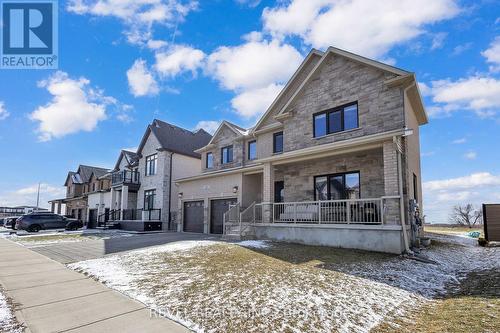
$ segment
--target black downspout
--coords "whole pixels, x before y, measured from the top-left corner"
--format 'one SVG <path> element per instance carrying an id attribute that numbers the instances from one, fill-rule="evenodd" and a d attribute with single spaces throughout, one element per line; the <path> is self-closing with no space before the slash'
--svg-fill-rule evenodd
<path id="1" fill-rule="evenodd" d="M 171 228 L 171 200 L 172 200 L 171 196 L 172 190 L 171 192 L 172 182 L 172 175 L 173 157 L 174 153 L 172 152 L 171 151 L 170 158 L 169 179 L 169 193 L 168 212 L 168 229 L 170 232 Z"/>

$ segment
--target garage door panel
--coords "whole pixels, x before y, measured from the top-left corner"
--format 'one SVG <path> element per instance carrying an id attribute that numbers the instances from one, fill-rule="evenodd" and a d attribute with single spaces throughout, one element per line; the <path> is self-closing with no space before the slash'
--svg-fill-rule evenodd
<path id="1" fill-rule="evenodd" d="M 183 230 L 186 232 L 190 232 L 203 233 L 204 231 L 204 201 L 192 201 L 190 202 L 184 202 L 184 226 Z"/>
<path id="2" fill-rule="evenodd" d="M 237 203 L 237 201 L 234 197 L 229 199 L 223 199 L 211 200 L 210 221 L 210 233 L 217 234 L 223 234 L 223 214 L 229 210 L 229 206 Z"/>

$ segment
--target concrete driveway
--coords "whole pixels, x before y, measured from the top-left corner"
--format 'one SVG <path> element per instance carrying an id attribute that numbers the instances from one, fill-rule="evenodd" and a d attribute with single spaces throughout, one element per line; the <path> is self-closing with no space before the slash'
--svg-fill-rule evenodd
<path id="1" fill-rule="evenodd" d="M 170 232 L 166 233 L 138 234 L 127 234 L 122 237 L 113 237 L 108 239 L 90 240 L 79 242 L 57 243 L 34 247 L 30 249 L 61 263 L 66 264 L 84 260 L 99 258 L 104 256 L 121 252 L 128 251 L 180 241 L 189 240 L 219 240 L 221 236 L 213 235 L 187 233 Z"/>

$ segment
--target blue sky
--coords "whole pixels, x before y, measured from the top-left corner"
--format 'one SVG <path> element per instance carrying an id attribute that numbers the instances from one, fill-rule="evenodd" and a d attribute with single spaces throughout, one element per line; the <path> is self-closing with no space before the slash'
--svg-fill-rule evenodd
<path id="1" fill-rule="evenodd" d="M 500 1 L 481 1 L 425 0 L 419 1 L 305 0 L 283 1 L 233 0 L 219 1 L 165 0 L 134 1 L 92 0 L 59 1 L 59 70 L 0 70 L 0 148 L 2 155 L 0 186 L 0 205 L 33 204 L 37 182 L 42 182 L 43 200 L 63 195 L 61 187 L 68 170 L 74 170 L 81 163 L 112 168 L 121 148 L 136 147 L 148 123 L 155 117 L 191 129 L 199 127 L 213 129 L 220 120 L 227 119 L 243 126 L 252 126 L 312 47 L 324 50 L 330 44 L 416 72 L 431 121 L 422 128 L 421 139 L 425 213 L 432 222 L 445 221 L 451 205 L 461 202 L 500 202 L 500 78 Z"/>

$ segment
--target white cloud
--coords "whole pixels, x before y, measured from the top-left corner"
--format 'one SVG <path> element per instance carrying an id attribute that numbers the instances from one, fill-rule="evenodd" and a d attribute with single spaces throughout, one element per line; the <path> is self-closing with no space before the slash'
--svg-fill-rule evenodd
<path id="1" fill-rule="evenodd" d="M 238 95 L 230 102 L 238 114 L 248 118 L 262 114 L 276 96 L 285 81 L 289 79 L 301 62 L 303 57 L 295 48 L 287 44 L 283 44 L 276 40 L 272 41 L 262 41 L 258 35 L 252 34 L 247 37 L 247 42 L 238 46 L 230 47 L 220 47 L 208 57 L 206 73 L 219 81 L 222 88 L 233 91 Z"/>
<path id="2" fill-rule="evenodd" d="M 182 0 L 70 0 L 67 6 L 67 10 L 74 13 L 82 15 L 86 14 L 101 17 L 113 17 L 121 20 L 127 27 L 125 33 L 130 43 L 145 44 L 151 38 L 153 25 L 156 24 L 171 27 L 184 20 L 187 15 L 198 7 L 198 1 Z"/>
<path id="3" fill-rule="evenodd" d="M 231 101 L 231 105 L 236 111 L 239 115 L 245 118 L 249 118 L 261 115 L 270 105 L 282 89 L 284 85 L 274 84 L 274 83 L 262 88 L 258 88 L 246 90 L 235 97 Z"/>
<path id="4" fill-rule="evenodd" d="M 221 121 L 216 121 L 206 120 L 202 120 L 204 121 L 200 121 L 196 124 L 195 129 L 203 129 L 209 133 L 213 135 L 220 125 Z"/>
<path id="5" fill-rule="evenodd" d="M 447 223 L 449 215 L 453 206 L 460 204 L 471 203 L 478 207 L 483 203 L 493 202 L 500 192 L 500 175 L 494 175 L 488 172 L 480 172 L 460 177 L 440 180 L 429 181 L 423 183 L 424 197 L 424 213 L 426 216 L 426 222 L 439 223 Z"/>
<path id="6" fill-rule="evenodd" d="M 491 71 L 496 72 L 500 71 L 500 36 L 497 36 L 494 40 L 489 46 L 489 48 L 481 53 L 486 59 L 488 63 L 491 63 L 492 65 L 490 68 Z"/>
<path id="7" fill-rule="evenodd" d="M 160 52 L 155 55 L 156 63 L 154 66 L 155 70 L 162 75 L 168 77 L 173 77 L 184 72 L 191 72 L 193 76 L 196 76 L 197 69 L 201 67 L 205 58 L 205 53 L 198 49 L 183 45 L 178 45 L 171 47 L 167 52 Z"/>
<path id="8" fill-rule="evenodd" d="M 447 35 L 448 34 L 444 32 L 440 32 L 433 35 L 431 47 L 431 50 L 434 50 L 442 48 L 444 44 L 444 40 L 446 39 Z"/>
<path id="9" fill-rule="evenodd" d="M 275 36 L 299 36 L 308 44 L 320 49 L 333 46 L 349 50 L 373 58 L 380 58 L 384 55 L 394 46 L 410 40 L 424 33 L 426 26 L 453 17 L 459 13 L 460 9 L 454 0 L 424 0 L 418 1 L 404 0 L 369 1 L 361 0 L 294 0 L 284 5 L 273 8 L 266 8 L 263 13 L 264 29 Z"/>
<path id="10" fill-rule="evenodd" d="M 453 139 L 452 144 L 463 144 L 467 142 L 467 139 L 465 138 L 459 138 L 454 140 Z"/>
<path id="11" fill-rule="evenodd" d="M 155 79 L 152 74 L 147 67 L 146 62 L 142 59 L 137 59 L 134 63 L 132 67 L 127 71 L 127 75 L 129 87 L 132 94 L 136 97 L 140 96 L 153 95 L 157 95 L 159 91 L 158 85 Z"/>
<path id="12" fill-rule="evenodd" d="M 154 40 L 152 39 L 147 41 L 147 47 L 151 49 L 155 50 L 166 47 L 169 44 L 165 41 L 161 40 Z"/>
<path id="13" fill-rule="evenodd" d="M 418 82 L 418 87 L 422 96 L 430 96 L 431 94 L 431 88 L 426 84 L 422 82 Z"/>
<path id="14" fill-rule="evenodd" d="M 10 114 L 5 108 L 4 102 L 2 101 L 0 101 L 0 121 L 3 120 L 5 120 Z"/>
<path id="15" fill-rule="evenodd" d="M 102 91 L 89 87 L 90 81 L 83 77 L 76 79 L 71 79 L 66 72 L 58 71 L 46 80 L 38 82 L 38 86 L 46 89 L 53 96 L 51 101 L 44 106 L 39 107 L 29 116 L 32 120 L 40 122 L 38 127 L 39 137 L 40 141 L 46 141 L 81 131 L 90 131 L 94 130 L 99 122 L 107 118 L 106 109 L 108 105 L 117 105 L 118 103 L 114 98 L 103 95 Z"/>
<path id="16" fill-rule="evenodd" d="M 470 160 L 475 160 L 477 157 L 477 153 L 473 151 L 470 151 L 464 154 L 464 158 Z"/>
<path id="17" fill-rule="evenodd" d="M 492 186 L 500 186 L 500 176 L 495 176 L 488 172 L 480 172 L 478 173 L 473 173 L 473 174 L 461 177 L 449 179 L 432 181 L 424 182 L 423 185 L 424 189 L 429 190 L 446 190 L 469 189 L 477 189 L 481 187 Z"/>
<path id="18" fill-rule="evenodd" d="M 462 44 L 455 46 L 453 50 L 451 55 L 453 56 L 457 56 L 461 54 L 471 48 L 473 44 L 471 42 L 467 42 L 469 43 Z"/>
<path id="19" fill-rule="evenodd" d="M 238 4 L 245 5 L 251 8 L 253 8 L 257 6 L 261 3 L 261 0 L 235 0 Z"/>
<path id="20" fill-rule="evenodd" d="M 34 184 L 11 191 L 3 191 L 0 195 L 0 205 L 7 206 L 15 206 L 24 205 L 35 206 L 37 197 L 38 184 Z M 48 200 L 50 200 L 64 197 L 66 192 L 65 188 L 62 186 L 56 186 L 45 183 L 40 183 L 40 207 L 48 207 Z"/>
<path id="21" fill-rule="evenodd" d="M 484 76 L 471 76 L 473 77 L 463 78 L 456 81 L 446 80 L 433 81 L 431 90 L 432 100 L 436 104 L 426 109 L 431 116 L 439 116 L 448 115 L 455 111 L 464 110 L 469 110 L 473 111 L 478 115 L 482 117 L 492 116 L 497 112 L 496 109 L 500 107 L 500 80 L 492 77 Z"/>

